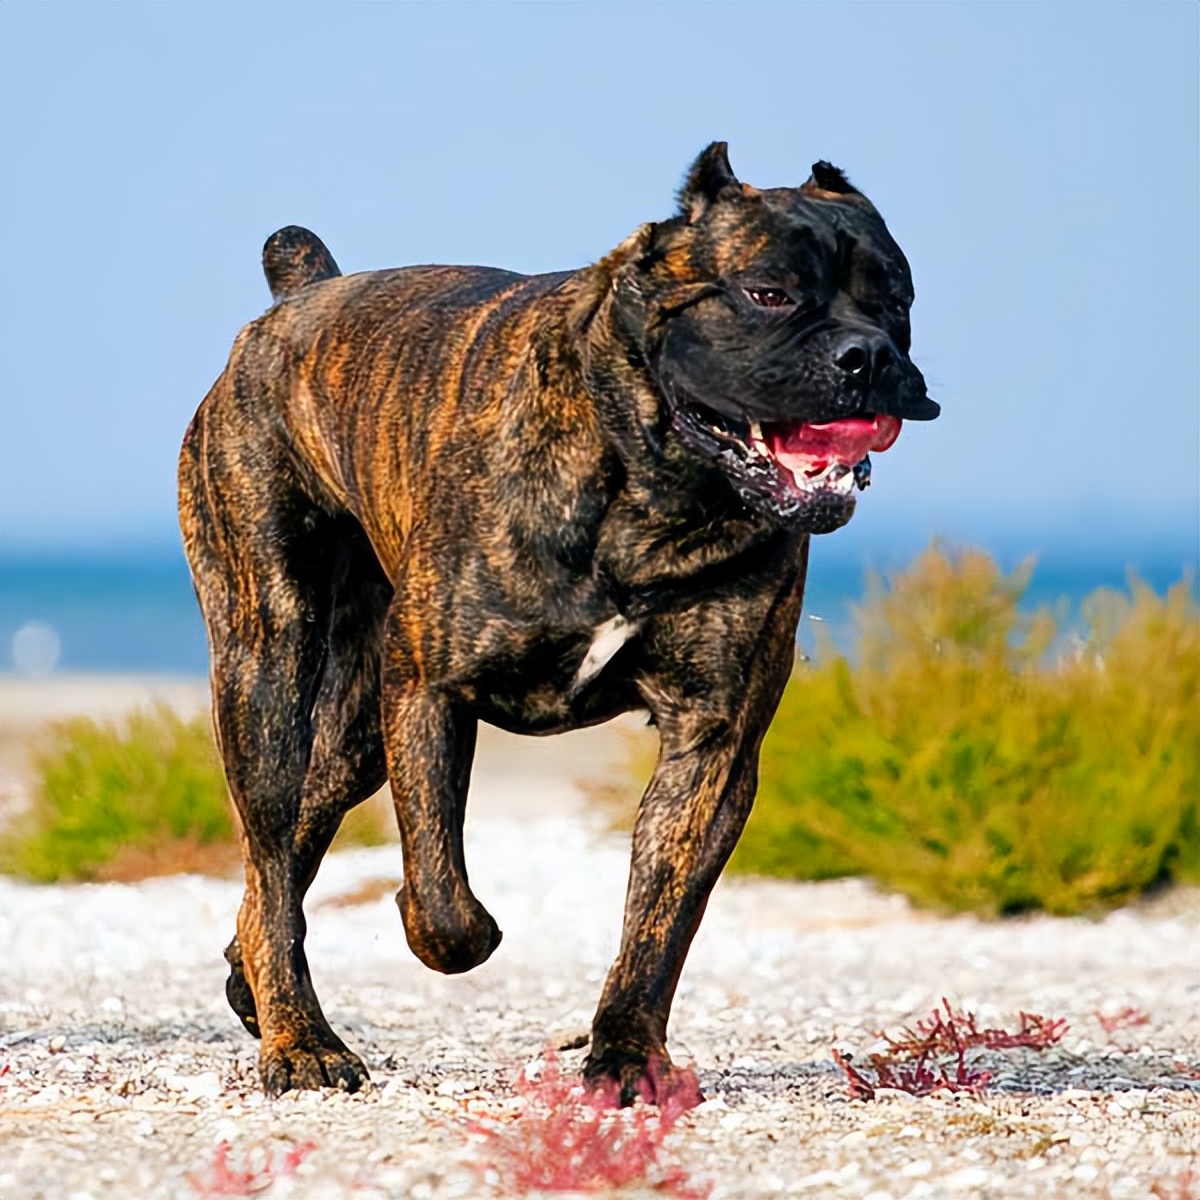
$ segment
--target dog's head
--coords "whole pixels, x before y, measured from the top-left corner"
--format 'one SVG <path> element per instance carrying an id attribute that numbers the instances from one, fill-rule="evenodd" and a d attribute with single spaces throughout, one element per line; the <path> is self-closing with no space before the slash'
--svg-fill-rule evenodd
<path id="1" fill-rule="evenodd" d="M 908 264 L 875 208 L 835 167 L 820 162 L 802 187 L 759 191 L 736 180 L 722 143 L 714 143 L 697 158 L 679 194 L 680 214 L 666 223 L 644 227 L 634 238 L 635 249 L 612 275 L 616 321 L 635 344 L 661 395 L 674 433 L 688 451 L 715 462 L 749 505 L 806 532 L 825 533 L 848 522 L 855 506 L 854 487 L 866 487 L 870 471 L 869 451 L 884 451 L 896 440 L 903 420 L 931 420 L 940 412 L 909 356 L 909 317 L 913 288 Z"/>

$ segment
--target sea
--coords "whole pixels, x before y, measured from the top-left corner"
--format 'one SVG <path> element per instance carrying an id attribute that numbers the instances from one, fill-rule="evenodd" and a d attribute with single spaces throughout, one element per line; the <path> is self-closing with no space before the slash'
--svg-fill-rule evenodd
<path id="1" fill-rule="evenodd" d="M 77 673 L 197 676 L 207 673 L 207 641 L 182 551 L 157 548 L 146 552 L 56 554 L 0 553 L 0 672 L 34 675 Z M 1029 611 L 1048 604 L 1056 609 L 1066 629 L 1080 622 L 1081 601 L 1099 587 L 1126 590 L 1130 570 L 1161 594 L 1179 579 L 1187 578 L 1194 593 L 1197 581 L 1196 555 L 1176 549 L 1135 555 L 1111 553 L 1042 553 L 1022 604 Z M 890 563 L 874 564 L 860 555 L 828 552 L 819 540 L 814 547 L 798 641 L 801 652 L 812 652 L 826 634 L 837 649 L 853 655 L 854 637 L 853 607 L 864 597 L 867 571 L 875 565 L 885 580 Z M 1010 550 L 996 553 L 1002 567 L 1010 570 L 1022 556 Z"/>

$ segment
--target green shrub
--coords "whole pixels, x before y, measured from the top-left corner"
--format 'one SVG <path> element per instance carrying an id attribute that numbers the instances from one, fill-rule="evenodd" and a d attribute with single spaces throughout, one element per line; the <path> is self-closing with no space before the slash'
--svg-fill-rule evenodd
<path id="1" fill-rule="evenodd" d="M 235 838 L 224 779 L 206 717 L 186 722 L 165 706 L 148 712 L 135 712 L 120 726 L 104 725 L 83 717 L 52 725 L 34 757 L 35 787 L 32 806 L 18 817 L 0 842 L 0 870 L 42 882 L 162 873 L 154 866 L 212 860 L 212 864 L 237 858 L 235 853 L 205 855 L 202 850 L 234 845 Z"/>
<path id="2" fill-rule="evenodd" d="M 130 879 L 186 871 L 220 874 L 235 870 L 241 859 L 225 781 L 207 715 L 186 722 L 166 707 L 134 713 L 117 726 L 79 717 L 52 725 L 35 753 L 33 802 L 0 836 L 0 871 L 36 881 Z M 334 845 L 374 845 L 389 839 L 390 805 L 378 796 L 349 814 Z"/>
<path id="3" fill-rule="evenodd" d="M 1006 577 L 985 554 L 931 549 L 886 586 L 874 579 L 858 616 L 859 665 L 825 652 L 819 664 L 798 667 L 763 748 L 757 805 L 732 862 L 733 870 L 808 878 L 865 873 L 925 904 L 999 915 L 1034 908 L 1064 915 L 1124 900 L 1162 881 L 1200 879 L 1200 632 L 1190 586 L 1180 582 L 1163 599 L 1135 580 L 1127 595 L 1098 592 L 1084 606 L 1091 634 L 1051 660 L 1048 650 L 1061 642 L 1055 618 L 1046 611 L 1027 618 L 1017 608 L 1032 571 L 1029 564 Z"/>

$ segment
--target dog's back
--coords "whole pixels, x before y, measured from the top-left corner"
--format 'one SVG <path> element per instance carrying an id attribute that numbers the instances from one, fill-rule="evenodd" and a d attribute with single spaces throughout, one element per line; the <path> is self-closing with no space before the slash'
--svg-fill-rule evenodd
<path id="1" fill-rule="evenodd" d="M 318 504 L 351 512 L 365 527 L 388 574 L 394 573 L 407 534 L 433 496 L 477 511 L 476 480 L 491 473 L 483 460 L 507 455 L 501 409 L 513 377 L 527 359 L 539 301 L 572 277 L 572 272 L 530 276 L 490 267 L 424 265 L 344 275 L 319 237 L 297 225 L 273 233 L 263 247 L 263 266 L 274 304 L 239 332 L 226 367 L 201 405 L 188 440 L 195 448 L 203 428 L 210 441 L 234 435 L 240 444 L 258 443 L 277 462 Z M 461 488 L 435 488 L 433 473 L 457 475 Z M 366 480 L 392 479 L 391 488 L 367 487 Z"/>

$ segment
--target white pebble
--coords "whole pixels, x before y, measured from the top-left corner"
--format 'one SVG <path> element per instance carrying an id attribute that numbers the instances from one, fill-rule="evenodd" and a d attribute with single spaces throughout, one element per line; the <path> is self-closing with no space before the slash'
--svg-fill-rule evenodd
<path id="1" fill-rule="evenodd" d="M 223 1090 L 222 1081 L 216 1072 L 208 1072 L 197 1075 L 175 1077 L 181 1082 L 181 1090 L 187 1095 L 194 1098 L 201 1098 L 214 1099 L 220 1095 Z"/>
<path id="2" fill-rule="evenodd" d="M 237 1138 L 240 1132 L 240 1124 L 236 1121 L 229 1117 L 221 1119 L 217 1122 L 213 1133 L 214 1141 L 218 1143 L 223 1141 L 233 1143 Z"/>
<path id="3" fill-rule="evenodd" d="M 838 1178 L 837 1172 L 831 1169 L 826 1169 L 801 1177 L 792 1184 L 792 1191 L 821 1187 L 837 1182 Z"/>
<path id="4" fill-rule="evenodd" d="M 946 1178 L 947 1191 L 951 1194 L 964 1192 L 968 1189 L 981 1187 L 989 1180 L 988 1172 L 981 1168 L 972 1167 L 963 1169 L 953 1173 Z"/>

